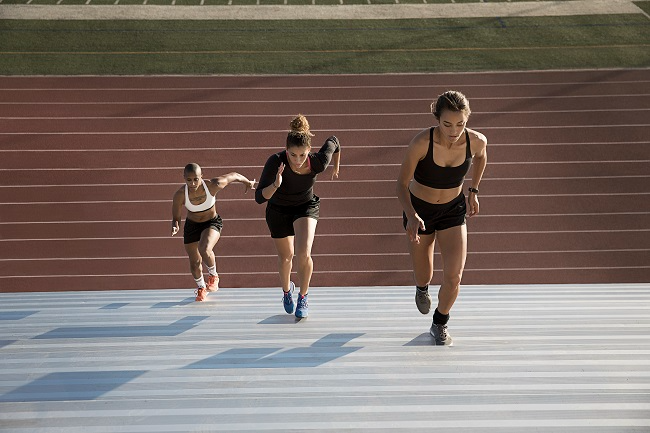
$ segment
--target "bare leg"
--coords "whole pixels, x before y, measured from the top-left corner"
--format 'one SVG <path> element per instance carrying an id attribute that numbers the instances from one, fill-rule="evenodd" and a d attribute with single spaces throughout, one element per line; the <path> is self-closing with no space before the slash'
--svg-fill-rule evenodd
<path id="1" fill-rule="evenodd" d="M 317 223 L 317 219 L 306 217 L 296 219 L 294 223 L 296 246 L 297 272 L 300 283 L 300 294 L 304 295 L 308 293 L 309 286 L 313 271 L 313 262 L 311 254 Z"/>
<path id="2" fill-rule="evenodd" d="M 197 279 L 201 278 L 202 274 L 202 258 L 199 252 L 198 246 L 199 242 L 193 242 L 195 243 L 185 244 L 184 245 L 189 258 L 190 268 L 191 273 L 194 278 Z"/>
<path id="3" fill-rule="evenodd" d="M 466 225 L 462 225 L 437 232 L 437 236 L 443 262 L 443 281 L 438 294 L 438 311 L 442 314 L 449 314 L 450 311 L 458 295 L 462 276 L 465 264 L 467 251 L 467 232 Z"/>
<path id="4" fill-rule="evenodd" d="M 220 234 L 218 231 L 211 229 L 206 229 L 201 233 L 201 237 L 197 247 L 200 254 L 204 262 L 208 267 L 212 267 L 216 265 L 216 261 L 213 249 L 217 243 L 220 238 Z"/>
<path id="5" fill-rule="evenodd" d="M 409 240 L 410 253 L 413 265 L 414 272 L 415 284 L 422 287 L 427 285 L 431 282 L 434 273 L 433 256 L 434 246 L 436 237 L 434 233 L 430 235 L 420 235 L 420 243 L 418 244 Z"/>
<path id="6" fill-rule="evenodd" d="M 198 286 L 196 301 L 204 301 L 207 293 L 205 283 L 203 279 L 202 264 L 202 258 L 198 248 L 199 242 L 195 242 L 190 244 L 185 244 L 185 249 L 189 258 L 191 272 Z"/>
<path id="7" fill-rule="evenodd" d="M 292 267 L 292 261 L 294 253 L 294 236 L 289 236 L 284 238 L 275 238 L 273 239 L 278 255 L 278 266 L 281 285 L 284 292 L 288 292 L 290 289 L 290 279 Z"/>

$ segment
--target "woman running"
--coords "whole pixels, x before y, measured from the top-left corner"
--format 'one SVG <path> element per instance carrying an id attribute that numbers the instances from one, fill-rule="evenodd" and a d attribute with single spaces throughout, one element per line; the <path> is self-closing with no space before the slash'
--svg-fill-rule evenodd
<path id="1" fill-rule="evenodd" d="M 442 284 L 438 292 L 438 301 L 430 331 L 437 345 L 452 345 L 452 339 L 447 329 L 450 311 L 458 295 L 467 252 L 466 214 L 470 217 L 479 213 L 479 185 L 487 163 L 487 140 L 484 135 L 466 127 L 470 112 L 469 102 L 461 92 L 447 91 L 438 97 L 437 101 L 431 105 L 432 113 L 438 121 L 438 126 L 425 129 L 412 139 L 402 164 L 397 184 L 397 194 L 403 209 L 403 223 L 410 241 L 410 253 L 413 265 L 416 288 L 415 302 L 421 314 L 429 314 L 432 302 L 427 290 L 433 276 L 434 241 L 438 241 L 443 270 Z M 471 185 L 468 189 L 467 200 L 463 192 L 463 182 L 471 164 L 473 168 Z"/>
<path id="2" fill-rule="evenodd" d="M 213 250 L 220 237 L 223 225 L 222 220 L 216 209 L 216 194 L 233 182 L 243 183 L 245 187 L 245 193 L 254 188 L 255 180 L 251 181 L 239 173 L 234 172 L 205 181 L 202 177 L 202 170 L 198 164 L 190 163 L 184 169 L 185 185 L 176 191 L 173 197 L 171 236 L 178 234 L 183 205 L 188 210 L 184 226 L 184 245 L 190 261 L 190 270 L 197 284 L 196 301 L 205 301 L 207 293 L 218 290 L 219 277 L 217 272 L 215 256 Z M 208 268 L 208 277 L 207 286 L 204 279 L 202 266 L 204 262 Z"/>
<path id="3" fill-rule="evenodd" d="M 317 175 L 325 170 L 333 159 L 334 164 L 331 179 L 338 178 L 340 162 L 340 145 L 338 139 L 334 136 L 329 137 L 317 153 L 311 153 L 311 134 L 308 121 L 303 115 L 299 115 L 290 122 L 291 129 L 287 136 L 286 149 L 270 156 L 265 165 L 255 194 L 257 203 L 261 204 L 267 201 L 266 214 L 266 221 L 277 250 L 280 281 L 284 293 L 283 300 L 285 311 L 289 314 L 295 313 L 296 317 L 303 318 L 308 316 L 308 291 L 313 269 L 311 251 L 318 219 L 320 199 L 312 192 Z M 295 285 L 290 280 L 294 251 L 297 261 L 297 274 L 300 286 L 300 291 L 296 306 L 292 296 Z"/>

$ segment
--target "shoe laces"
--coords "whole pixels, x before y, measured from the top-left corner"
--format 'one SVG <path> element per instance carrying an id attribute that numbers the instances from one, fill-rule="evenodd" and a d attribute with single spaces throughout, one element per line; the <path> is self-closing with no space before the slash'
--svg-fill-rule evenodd
<path id="1" fill-rule="evenodd" d="M 298 301 L 298 305 L 300 308 L 304 308 L 308 307 L 308 301 L 306 296 L 299 296 Z"/>
<path id="2" fill-rule="evenodd" d="M 198 288 L 195 292 L 197 300 L 199 300 L 198 298 L 202 298 L 200 300 L 203 300 L 207 294 L 207 289 L 205 288 Z"/>
<path id="3" fill-rule="evenodd" d="M 447 330 L 447 326 L 445 323 L 444 325 L 440 324 L 435 324 L 439 332 L 440 338 L 442 340 L 446 340 L 448 337 Z"/>
<path id="4" fill-rule="evenodd" d="M 283 292 L 283 302 L 286 303 L 292 303 L 293 301 L 292 294 L 292 290 L 290 290 L 286 292 Z"/>

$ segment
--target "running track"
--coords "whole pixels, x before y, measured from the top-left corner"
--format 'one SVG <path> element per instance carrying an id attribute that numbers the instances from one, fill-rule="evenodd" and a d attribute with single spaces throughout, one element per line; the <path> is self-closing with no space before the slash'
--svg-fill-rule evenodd
<path id="1" fill-rule="evenodd" d="M 489 141 L 489 161 L 480 192 L 481 215 L 468 221 L 469 251 L 463 284 L 630 283 L 650 281 L 650 148 L 648 140 L 650 85 L 647 70 L 605 70 L 595 71 L 409 75 L 197 77 L 2 77 L 0 92 L 0 292 L 192 288 L 181 237 L 170 238 L 171 195 L 182 183 L 182 167 L 191 160 L 202 165 L 207 178 L 235 170 L 258 179 L 266 157 L 282 148 L 290 118 L 299 112 L 307 115 L 316 133 L 315 148 L 332 133 L 342 142 L 341 179 L 329 182 L 329 171 L 319 177 L 315 192 L 323 199 L 314 250 L 315 271 L 312 286 L 412 285 L 412 277 L 399 204 L 394 194 L 395 181 L 406 144 L 417 131 L 433 123 L 428 107 L 434 96 L 447 89 L 461 90 L 469 97 L 473 111 L 469 126 L 485 133 Z M 275 252 L 264 221 L 264 209 L 235 184 L 218 195 L 218 209 L 226 226 L 215 250 L 223 287 L 277 287 Z"/>

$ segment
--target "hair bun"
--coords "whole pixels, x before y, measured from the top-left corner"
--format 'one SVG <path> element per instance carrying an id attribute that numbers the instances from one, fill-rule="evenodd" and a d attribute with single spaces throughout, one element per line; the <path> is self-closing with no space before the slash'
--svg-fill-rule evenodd
<path id="1" fill-rule="evenodd" d="M 309 123 L 306 117 L 302 114 L 298 114 L 290 123 L 291 132 L 298 133 L 306 134 L 312 136 L 314 135 L 310 131 Z"/>

